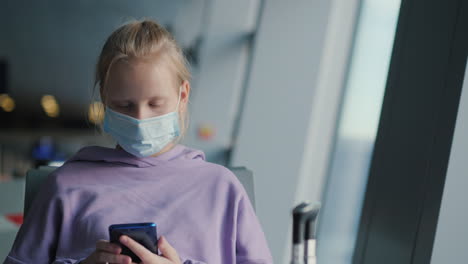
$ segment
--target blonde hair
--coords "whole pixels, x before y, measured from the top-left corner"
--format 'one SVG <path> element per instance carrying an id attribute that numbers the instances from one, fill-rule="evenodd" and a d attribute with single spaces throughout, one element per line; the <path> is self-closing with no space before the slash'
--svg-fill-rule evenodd
<path id="1" fill-rule="evenodd" d="M 103 47 L 96 66 L 94 87 L 99 86 L 99 90 L 102 102 L 105 104 L 105 88 L 109 73 L 111 68 L 117 61 L 135 59 L 140 60 L 157 59 L 164 59 L 166 64 L 175 75 L 178 84 L 177 89 L 185 81 L 190 81 L 191 76 L 188 63 L 182 51 L 171 34 L 163 27 L 154 21 L 145 19 L 141 21 L 132 21 L 120 27 L 111 34 L 106 41 Z M 188 112 L 187 108 L 180 116 L 181 132 L 182 137 L 187 130 Z"/>

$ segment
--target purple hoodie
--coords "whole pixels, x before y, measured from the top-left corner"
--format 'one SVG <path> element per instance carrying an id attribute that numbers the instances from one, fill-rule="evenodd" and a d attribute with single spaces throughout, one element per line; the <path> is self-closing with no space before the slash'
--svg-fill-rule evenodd
<path id="1" fill-rule="evenodd" d="M 177 251 L 183 263 L 214 264 L 244 263 L 261 264 L 273 262 L 264 234 L 245 190 L 234 174 L 222 166 L 206 162 L 203 152 L 177 144 L 173 149 L 156 157 L 138 158 L 122 150 L 94 146 L 84 148 L 48 177 L 19 231 L 11 251 L 3 264 L 18 263 L 76 263 L 85 258 L 94 251 L 96 242 L 100 239 L 109 239 L 108 226 L 112 224 L 143 222 L 156 222 L 158 235 L 164 235 Z"/>

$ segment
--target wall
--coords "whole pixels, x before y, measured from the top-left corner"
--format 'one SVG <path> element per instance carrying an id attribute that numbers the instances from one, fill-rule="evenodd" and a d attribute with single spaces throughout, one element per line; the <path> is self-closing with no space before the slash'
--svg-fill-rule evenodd
<path id="1" fill-rule="evenodd" d="M 341 96 L 342 85 L 354 23 L 354 15 L 357 5 L 357 1 L 312 1 L 300 0 L 293 3 L 285 1 L 265 1 L 254 47 L 250 77 L 247 83 L 247 93 L 238 135 L 232 158 L 232 164 L 246 166 L 253 170 L 257 203 L 257 214 L 264 229 L 275 263 L 287 263 L 289 256 L 291 216 L 291 210 L 298 201 L 303 199 L 318 200 L 320 196 L 336 122 L 336 115 Z"/>
<path id="2" fill-rule="evenodd" d="M 460 263 L 466 263 L 468 259 L 468 229 L 467 225 L 468 219 L 468 198 L 466 190 L 468 183 L 468 179 L 467 175 L 468 169 L 468 72 L 468 64 L 465 71 L 465 76 L 454 135 L 442 201 L 432 256 L 431 264 Z"/>

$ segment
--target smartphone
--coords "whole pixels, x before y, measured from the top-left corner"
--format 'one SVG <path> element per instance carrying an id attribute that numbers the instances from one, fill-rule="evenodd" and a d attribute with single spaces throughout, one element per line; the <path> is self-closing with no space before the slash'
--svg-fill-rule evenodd
<path id="1" fill-rule="evenodd" d="M 140 258 L 133 253 L 132 251 L 122 244 L 121 244 L 119 240 L 120 236 L 125 235 L 130 237 L 142 245 L 154 254 L 158 254 L 157 243 L 157 228 L 155 223 L 127 223 L 125 224 L 114 224 L 109 226 L 109 232 L 110 242 L 117 244 L 121 246 L 122 250 L 121 254 L 127 255 L 132 258 L 132 262 L 139 263 L 141 262 Z"/>

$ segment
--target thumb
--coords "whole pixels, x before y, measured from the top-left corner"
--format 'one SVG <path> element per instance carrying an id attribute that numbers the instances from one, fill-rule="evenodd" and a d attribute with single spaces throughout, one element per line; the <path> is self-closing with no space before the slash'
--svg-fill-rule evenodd
<path id="1" fill-rule="evenodd" d="M 176 251 L 169 243 L 164 236 L 161 236 L 158 242 L 158 247 L 161 252 L 163 256 L 172 261 L 176 263 L 180 263 L 180 260 L 178 255 Z"/>

